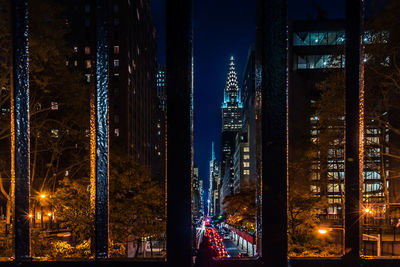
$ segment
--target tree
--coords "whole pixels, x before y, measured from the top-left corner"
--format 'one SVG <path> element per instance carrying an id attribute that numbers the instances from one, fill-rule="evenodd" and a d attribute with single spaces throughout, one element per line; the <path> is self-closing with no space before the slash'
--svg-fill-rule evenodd
<path id="1" fill-rule="evenodd" d="M 255 208 L 256 187 L 254 183 L 249 182 L 241 184 L 240 192 L 236 194 L 225 197 L 223 201 L 224 207 L 226 214 L 227 219 L 226 220 L 227 223 L 241 229 L 248 231 L 255 231 L 255 214 L 256 206 Z"/>
<path id="2" fill-rule="evenodd" d="M 137 242 L 137 249 L 139 249 L 141 239 L 147 237 L 154 240 L 160 239 L 166 230 L 165 219 L 165 204 L 163 184 L 152 180 L 148 168 L 137 163 L 131 160 L 129 156 L 123 153 L 113 153 L 111 158 L 110 177 L 110 208 L 110 230 L 111 238 L 114 243 L 121 243 L 124 247 L 132 236 Z M 115 255 L 119 257 L 125 255 Z"/>
<path id="3" fill-rule="evenodd" d="M 66 174 L 72 178 L 87 176 L 89 167 L 88 137 L 85 132 L 89 127 L 89 89 L 83 85 L 83 74 L 66 66 L 66 62 L 73 52 L 67 47 L 66 38 L 69 29 L 63 14 L 65 7 L 58 1 L 46 1 L 32 0 L 29 5 L 29 9 L 30 97 L 31 168 L 31 176 L 32 196 L 44 191 L 54 192 L 57 181 L 63 178 Z M 0 21 L 0 83 L 1 92 L 0 105 L 1 109 L 0 124 L 0 184 L 1 192 L 7 203 L 7 222 L 10 223 L 10 145 L 10 102 L 12 65 L 11 58 L 12 52 L 11 41 L 10 5 L 8 0 L 0 0 L 0 10 L 2 19 Z"/>

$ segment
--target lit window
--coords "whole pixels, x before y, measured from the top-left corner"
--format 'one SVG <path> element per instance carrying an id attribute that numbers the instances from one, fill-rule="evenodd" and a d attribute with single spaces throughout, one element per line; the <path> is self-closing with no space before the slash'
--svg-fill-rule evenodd
<path id="1" fill-rule="evenodd" d="M 315 185 L 311 185 L 310 187 L 310 191 L 314 193 L 319 193 L 320 191 L 320 187 Z"/>
<path id="2" fill-rule="evenodd" d="M 120 60 L 116 59 L 114 61 L 114 67 L 119 67 L 119 61 Z"/>
<path id="3" fill-rule="evenodd" d="M 86 46 L 85 49 L 85 54 L 87 55 L 91 53 L 91 50 L 89 46 Z"/>
<path id="4" fill-rule="evenodd" d="M 119 46 L 114 46 L 114 54 L 119 54 Z"/>
<path id="5" fill-rule="evenodd" d="M 68 60 L 65 62 L 66 66 L 69 66 L 69 61 Z"/>
<path id="6" fill-rule="evenodd" d="M 51 132 L 51 137 L 58 138 L 58 131 L 59 133 L 58 129 L 52 129 Z"/>
<path id="7" fill-rule="evenodd" d="M 243 159 L 245 160 L 249 160 L 250 156 L 248 154 L 244 154 L 246 155 L 243 155 Z"/>
<path id="8" fill-rule="evenodd" d="M 250 174 L 250 170 L 243 170 L 243 174 L 245 175 L 249 175 Z"/>
<path id="9" fill-rule="evenodd" d="M 91 60 L 85 60 L 85 64 L 86 68 L 91 68 Z"/>
<path id="10" fill-rule="evenodd" d="M 249 167 L 249 162 L 245 161 L 244 163 L 243 161 L 243 167 Z"/>
<path id="11" fill-rule="evenodd" d="M 115 136 L 117 136 L 118 138 L 119 134 L 119 128 L 116 128 L 114 131 Z"/>
<path id="12" fill-rule="evenodd" d="M 249 152 L 249 147 L 244 147 L 243 150 L 245 152 Z"/>
<path id="13" fill-rule="evenodd" d="M 58 110 L 58 103 L 56 102 L 51 102 L 51 110 Z"/>
<path id="14" fill-rule="evenodd" d="M 85 74 L 86 82 L 90 83 L 91 77 L 91 75 L 89 74 Z"/>
<path id="15" fill-rule="evenodd" d="M 78 47 L 76 46 L 74 46 L 73 50 L 75 53 L 78 52 Z"/>
<path id="16" fill-rule="evenodd" d="M 76 59 L 74 62 L 74 63 L 75 68 L 78 64 L 78 61 Z"/>
<path id="17" fill-rule="evenodd" d="M 311 175 L 311 179 L 314 180 L 319 180 L 320 178 L 319 173 L 315 172 L 312 172 Z"/>

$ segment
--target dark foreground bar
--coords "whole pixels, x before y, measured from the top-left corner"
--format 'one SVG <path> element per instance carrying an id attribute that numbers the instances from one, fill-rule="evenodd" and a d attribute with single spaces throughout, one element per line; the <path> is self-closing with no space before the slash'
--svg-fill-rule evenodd
<path id="1" fill-rule="evenodd" d="M 29 206 L 30 184 L 30 143 L 29 139 L 30 135 L 29 126 L 29 73 L 28 50 L 28 2 L 25 0 L 17 0 L 12 1 L 13 21 L 13 79 L 14 89 L 13 96 L 14 98 L 11 106 L 14 120 L 11 129 L 14 130 L 14 138 L 12 138 L 11 151 L 13 159 L 12 162 L 15 162 L 15 170 L 11 169 L 12 175 L 15 179 L 10 186 L 14 186 L 15 198 L 14 206 L 15 222 L 14 228 L 15 238 L 15 258 L 18 260 L 25 260 L 30 258 L 30 233 Z"/>

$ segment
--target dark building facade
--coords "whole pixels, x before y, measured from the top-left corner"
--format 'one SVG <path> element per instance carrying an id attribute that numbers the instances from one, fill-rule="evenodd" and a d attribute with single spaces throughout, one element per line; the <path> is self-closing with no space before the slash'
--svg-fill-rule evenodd
<path id="1" fill-rule="evenodd" d="M 163 148 L 166 144 L 163 135 L 164 121 L 162 117 L 162 111 L 156 89 L 157 60 L 156 55 L 156 32 L 152 20 L 150 6 L 150 1 L 143 0 L 139 1 L 118 1 L 108 1 L 108 36 L 109 54 L 108 52 L 110 77 L 109 84 L 109 125 L 110 147 L 111 151 L 117 147 L 127 153 L 137 162 L 151 168 L 153 176 L 164 176 L 164 168 L 159 166 L 165 153 Z M 70 7 L 69 22 L 72 31 L 70 41 L 74 54 L 69 64 L 84 70 L 85 79 L 89 86 L 93 86 L 95 61 L 95 1 L 71 1 L 67 3 Z"/>
<path id="2" fill-rule="evenodd" d="M 341 224 L 343 212 L 342 206 L 344 195 L 344 116 L 340 116 L 329 127 L 340 133 L 337 139 L 331 140 L 327 146 L 321 145 L 320 133 L 321 129 L 320 119 L 316 114 L 316 104 L 320 97 L 321 92 L 317 84 L 323 81 L 331 74 L 343 72 L 345 59 L 343 54 L 345 41 L 344 20 L 318 20 L 316 21 L 295 21 L 290 24 L 289 33 L 289 164 L 295 164 L 298 159 L 305 156 L 306 151 L 312 151 L 312 156 L 307 167 L 310 171 L 310 191 L 316 195 L 326 197 L 328 202 L 325 218 L 333 223 Z M 390 133 L 381 128 L 367 116 L 365 123 L 365 135 L 363 197 L 363 205 L 373 212 L 374 221 L 378 224 L 384 223 L 388 207 L 395 208 L 392 204 L 393 192 L 397 191 L 391 181 L 392 172 L 386 171 L 382 173 L 381 165 L 389 171 L 391 165 L 390 160 L 382 155 L 389 151 L 390 147 L 395 143 L 389 143 Z M 366 31 L 364 42 L 367 46 L 372 43 L 373 37 Z M 365 55 L 364 62 L 368 62 L 368 55 Z M 288 177 L 296 177 L 293 172 Z"/>

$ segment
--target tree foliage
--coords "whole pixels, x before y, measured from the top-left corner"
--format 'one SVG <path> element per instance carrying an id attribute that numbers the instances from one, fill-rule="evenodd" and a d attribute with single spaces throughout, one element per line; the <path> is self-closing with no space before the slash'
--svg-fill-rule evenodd
<path id="1" fill-rule="evenodd" d="M 223 202 L 226 215 L 226 222 L 231 225 L 235 226 L 236 228 L 243 229 L 249 231 L 255 231 L 255 210 L 256 212 L 255 204 L 256 188 L 254 183 L 243 183 L 241 185 L 240 192 L 236 194 L 225 197 Z"/>

